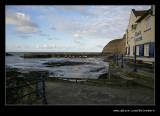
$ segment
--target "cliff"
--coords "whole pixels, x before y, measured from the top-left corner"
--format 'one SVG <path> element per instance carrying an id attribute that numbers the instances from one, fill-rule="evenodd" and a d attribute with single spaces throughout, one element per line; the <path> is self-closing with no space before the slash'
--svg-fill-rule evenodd
<path id="1" fill-rule="evenodd" d="M 115 39 L 110 41 L 103 49 L 102 54 L 111 54 L 116 53 L 121 54 L 125 54 L 125 36 L 124 34 L 123 38 L 119 39 Z"/>

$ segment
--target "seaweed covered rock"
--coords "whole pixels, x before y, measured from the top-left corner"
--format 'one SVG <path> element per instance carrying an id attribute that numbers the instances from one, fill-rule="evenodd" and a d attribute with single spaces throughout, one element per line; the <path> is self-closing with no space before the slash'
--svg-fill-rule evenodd
<path id="1" fill-rule="evenodd" d="M 107 79 L 108 77 L 108 73 L 103 73 L 105 74 L 101 74 L 98 78 L 99 79 Z"/>
<path id="2" fill-rule="evenodd" d="M 12 54 L 6 53 L 6 56 L 14 56 Z"/>
<path id="3" fill-rule="evenodd" d="M 91 63 L 85 62 L 73 62 L 68 61 L 64 62 L 51 62 L 43 63 L 49 67 L 60 66 L 71 66 L 78 65 L 89 64 Z"/>

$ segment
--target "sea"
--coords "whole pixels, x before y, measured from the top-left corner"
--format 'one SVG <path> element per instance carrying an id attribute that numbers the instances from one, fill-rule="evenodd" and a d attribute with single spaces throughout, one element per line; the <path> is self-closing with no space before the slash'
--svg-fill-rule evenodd
<path id="1" fill-rule="evenodd" d="M 12 54 L 14 56 L 6 56 L 5 59 L 5 63 L 6 67 L 17 68 L 22 71 L 48 71 L 49 73 L 49 77 L 53 77 L 78 78 L 87 78 L 96 79 L 101 75 L 108 72 L 108 62 L 106 62 L 104 61 L 104 57 L 97 57 L 79 58 L 59 58 L 55 57 L 49 58 L 26 58 L 20 57 L 26 53 L 20 52 L 11 52 L 8 54 Z M 43 63 L 52 62 L 67 62 L 65 61 L 74 62 L 86 62 L 86 64 L 74 65 L 58 66 L 52 67 L 48 67 Z"/>

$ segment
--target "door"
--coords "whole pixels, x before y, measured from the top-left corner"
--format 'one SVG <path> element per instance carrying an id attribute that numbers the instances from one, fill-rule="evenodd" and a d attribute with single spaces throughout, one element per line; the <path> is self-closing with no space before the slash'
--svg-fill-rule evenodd
<path id="1" fill-rule="evenodd" d="M 154 57 L 155 44 L 156 43 L 150 43 L 149 46 L 149 55 L 150 57 Z"/>
<path id="2" fill-rule="evenodd" d="M 144 45 L 142 44 L 140 45 L 139 46 L 139 56 L 144 56 Z"/>

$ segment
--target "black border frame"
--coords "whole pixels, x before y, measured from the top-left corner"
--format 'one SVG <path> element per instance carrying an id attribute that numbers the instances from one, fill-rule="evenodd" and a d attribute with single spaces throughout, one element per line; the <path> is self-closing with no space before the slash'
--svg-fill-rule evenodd
<path id="1" fill-rule="evenodd" d="M 0 10 L 1 14 L 0 16 L 2 24 L 0 34 L 2 36 L 0 39 L 0 51 L 1 49 L 0 56 L 0 72 L 1 76 L 0 76 L 2 80 L 0 82 L 0 91 L 3 92 L 3 96 L 1 95 L 0 94 L 1 99 L 0 103 L 2 103 L 1 106 L 1 111 L 25 111 L 29 112 L 34 111 L 34 112 L 41 111 L 48 111 L 55 112 L 56 110 L 60 110 L 62 111 L 57 113 L 69 112 L 71 110 L 75 111 L 79 111 L 74 115 L 82 113 L 83 110 L 89 111 L 91 110 L 92 112 L 97 111 L 97 109 L 104 112 L 105 114 L 108 110 L 110 112 L 114 112 L 114 110 L 126 110 L 126 112 L 130 112 L 133 110 L 153 110 L 153 112 L 160 112 L 160 104 L 159 106 L 160 100 L 160 96 L 158 91 L 160 90 L 160 86 L 159 81 L 160 83 L 160 78 L 158 78 L 158 69 L 160 69 L 160 66 L 158 60 L 160 59 L 158 54 L 160 49 L 158 45 L 158 40 L 160 37 L 159 31 L 160 29 L 160 22 L 159 24 L 160 18 L 160 7 L 159 0 L 131 0 L 133 1 L 127 0 L 108 0 L 104 1 L 96 0 L 72 0 L 68 1 L 56 0 L 12 0 L 7 0 L 4 2 L 0 0 Z M 88 105 L 84 106 L 68 106 L 68 107 L 61 105 L 63 106 L 6 106 L 5 103 L 5 90 L 4 92 L 5 86 L 5 37 L 5 5 L 152 5 L 152 4 L 156 5 L 155 28 L 155 38 L 159 38 L 155 40 L 155 47 L 156 45 L 155 54 L 155 88 L 155 106 L 139 106 L 134 105 L 130 106 L 131 105 L 105 106 Z M 142 111 L 136 111 L 139 112 L 144 112 Z"/>

